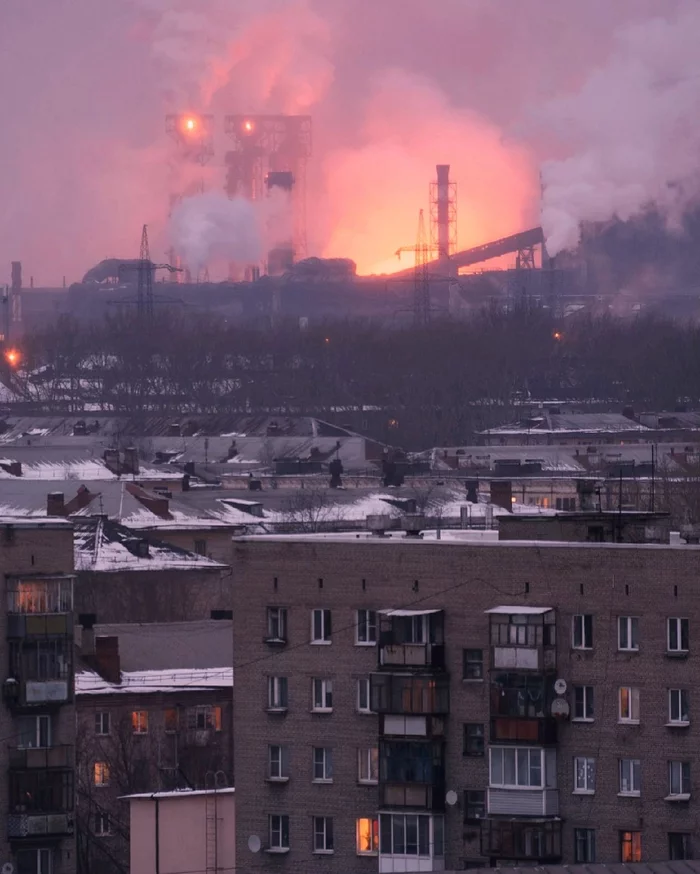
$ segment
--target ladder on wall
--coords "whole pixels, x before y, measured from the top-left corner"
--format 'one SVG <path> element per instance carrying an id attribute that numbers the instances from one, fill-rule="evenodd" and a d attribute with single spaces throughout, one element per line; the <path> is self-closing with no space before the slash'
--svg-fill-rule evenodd
<path id="1" fill-rule="evenodd" d="M 227 787 L 227 780 L 224 772 L 220 770 L 215 772 L 211 771 L 207 772 L 205 780 L 206 819 L 205 828 L 206 854 L 206 874 L 219 874 L 218 857 L 218 800 L 217 795 L 219 791 Z"/>

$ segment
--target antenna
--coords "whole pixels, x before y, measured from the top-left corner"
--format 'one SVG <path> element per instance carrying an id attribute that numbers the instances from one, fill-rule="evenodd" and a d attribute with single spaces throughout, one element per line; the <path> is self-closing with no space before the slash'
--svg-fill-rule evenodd
<path id="1" fill-rule="evenodd" d="M 147 229 L 147 225 L 143 224 L 139 258 L 138 273 L 137 310 L 139 317 L 145 316 L 149 319 L 153 317 L 153 290 L 152 286 L 153 276 L 153 266 L 150 259 L 150 253 Z"/>

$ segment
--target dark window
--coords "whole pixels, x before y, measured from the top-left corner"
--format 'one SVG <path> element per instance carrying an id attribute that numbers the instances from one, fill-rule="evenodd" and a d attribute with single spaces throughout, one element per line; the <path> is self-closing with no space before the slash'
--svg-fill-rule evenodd
<path id="1" fill-rule="evenodd" d="M 687 652 L 689 648 L 689 622 L 687 618 L 674 618 L 668 618 L 667 625 L 668 623 L 667 647 L 669 652 Z"/>
<path id="2" fill-rule="evenodd" d="M 576 828 L 574 831 L 574 852 L 575 856 L 574 861 L 577 863 L 593 863 L 596 861 L 595 840 L 595 830 L 586 828 Z"/>
<path id="3" fill-rule="evenodd" d="M 574 686 L 574 719 L 582 719 L 589 720 L 594 718 L 594 690 L 592 686 Z"/>
<path id="4" fill-rule="evenodd" d="M 464 818 L 465 822 L 476 822 L 484 819 L 486 812 L 486 794 L 484 790 L 464 790 Z"/>
<path id="5" fill-rule="evenodd" d="M 676 860 L 688 860 L 693 859 L 691 833 L 668 833 L 669 845 L 669 859 L 673 861 Z"/>
<path id="6" fill-rule="evenodd" d="M 204 539 L 196 539 L 194 542 L 194 549 L 195 553 L 202 556 L 206 556 L 207 541 Z"/>
<path id="7" fill-rule="evenodd" d="M 590 649 L 593 645 L 593 616 L 590 614 L 578 614 L 573 616 L 572 631 L 572 647 L 578 649 Z"/>
<path id="8" fill-rule="evenodd" d="M 468 723 L 464 725 L 464 745 L 463 752 L 465 756 L 483 756 L 485 751 L 484 742 L 484 724 Z"/>
<path id="9" fill-rule="evenodd" d="M 484 672 L 483 659 L 483 650 L 479 649 L 463 649 L 463 679 L 468 680 L 479 680 L 483 679 Z"/>

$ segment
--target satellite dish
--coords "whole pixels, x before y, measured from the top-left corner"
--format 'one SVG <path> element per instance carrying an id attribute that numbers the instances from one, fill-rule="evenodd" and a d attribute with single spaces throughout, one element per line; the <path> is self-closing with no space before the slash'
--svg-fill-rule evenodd
<path id="1" fill-rule="evenodd" d="M 568 702 L 562 698 L 557 698 L 552 702 L 551 709 L 552 715 L 556 717 L 568 717 L 570 710 Z"/>
<path id="2" fill-rule="evenodd" d="M 3 864 L 3 865 L 1 870 L 3 874 L 14 874 L 14 870 L 15 870 L 14 866 L 12 862 L 7 862 Z"/>
<path id="3" fill-rule="evenodd" d="M 248 839 L 248 848 L 252 853 L 256 853 L 260 851 L 261 847 L 261 840 L 259 836 L 255 835 L 251 835 Z"/>
<path id="4" fill-rule="evenodd" d="M 565 695 L 567 688 L 567 682 L 563 679 L 557 679 L 554 684 L 554 689 L 557 695 Z"/>
<path id="5" fill-rule="evenodd" d="M 446 803 L 450 806 L 453 806 L 457 803 L 458 797 L 457 793 L 453 790 L 449 790 L 446 794 L 445 799 Z"/>

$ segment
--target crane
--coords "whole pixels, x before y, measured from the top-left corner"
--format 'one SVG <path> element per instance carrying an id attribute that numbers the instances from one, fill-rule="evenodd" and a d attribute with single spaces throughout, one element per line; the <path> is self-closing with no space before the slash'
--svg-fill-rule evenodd
<path id="1" fill-rule="evenodd" d="M 431 253 L 438 250 L 438 246 L 433 246 L 428 242 L 426 233 L 423 209 L 420 209 L 419 215 L 416 245 L 407 247 L 400 247 L 395 254 L 400 260 L 402 252 L 415 252 L 414 292 L 414 300 L 413 304 L 414 318 L 417 325 L 425 326 L 430 323 L 431 315 L 430 275 L 428 268 Z"/>

